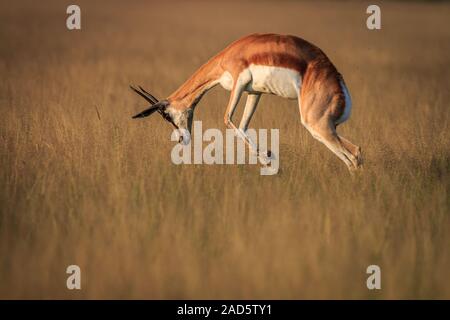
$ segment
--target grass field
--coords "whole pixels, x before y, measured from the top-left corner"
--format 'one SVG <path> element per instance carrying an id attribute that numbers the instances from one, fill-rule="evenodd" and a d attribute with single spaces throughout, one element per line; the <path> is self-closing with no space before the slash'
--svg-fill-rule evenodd
<path id="1" fill-rule="evenodd" d="M 370 31 L 365 27 L 367 2 L 305 2 L 287 1 L 213 2 L 77 1 L 82 10 L 82 31 L 68 31 L 65 25 L 67 1 L 0 3 L 0 298 L 218 298 L 279 299 L 324 298 L 341 299 L 450 298 L 450 30 L 448 26 L 450 3 L 381 2 L 382 30 Z M 362 148 L 365 160 L 363 172 L 352 177 L 343 164 L 301 126 L 296 102 L 264 95 L 251 124 L 254 128 L 280 128 L 280 174 L 260 177 L 257 165 L 173 165 L 171 159 L 170 125 L 157 116 L 138 121 L 129 118 L 147 105 L 127 87 L 130 83 L 139 84 L 161 98 L 166 97 L 205 61 L 235 39 L 252 32 L 270 32 L 299 35 L 322 48 L 344 76 L 353 100 L 353 115 L 338 131 Z M 228 92 L 216 87 L 198 105 L 194 120 L 203 120 L 203 128 L 222 128 Z M 66 289 L 66 266 L 77 263 L 82 269 L 82 291 Z M 373 264 L 381 266 L 382 290 L 368 291 L 366 267 Z"/>

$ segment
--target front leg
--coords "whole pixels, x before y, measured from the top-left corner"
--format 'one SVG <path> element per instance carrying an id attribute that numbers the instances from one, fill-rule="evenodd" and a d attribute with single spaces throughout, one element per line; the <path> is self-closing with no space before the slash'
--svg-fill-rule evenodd
<path id="1" fill-rule="evenodd" d="M 234 129 L 236 132 L 237 130 L 236 126 L 232 122 L 232 117 L 235 111 L 241 96 L 246 87 L 251 80 L 251 73 L 248 71 L 244 71 L 239 75 L 234 83 L 231 93 L 229 101 L 224 117 L 224 122 L 227 128 Z"/>
<path id="2" fill-rule="evenodd" d="M 244 131 L 237 128 L 232 121 L 232 117 L 235 111 L 241 96 L 245 89 L 252 79 L 250 71 L 243 71 L 237 78 L 232 89 L 229 102 L 224 117 L 224 122 L 227 128 L 233 129 L 236 135 L 243 140 L 246 145 L 254 152 L 257 152 L 256 146 L 244 132 Z"/>
<path id="3" fill-rule="evenodd" d="M 227 128 L 233 129 L 235 133 L 249 148 L 251 152 L 255 153 L 263 164 L 268 164 L 271 158 L 270 151 L 261 155 L 256 145 L 245 132 L 246 129 L 256 108 L 257 104 L 259 100 L 260 94 L 249 94 L 249 95 L 239 129 L 236 127 L 232 121 L 232 117 L 235 111 L 241 96 L 246 87 L 251 80 L 251 75 L 249 71 L 241 73 L 241 74 L 235 83 L 231 92 L 229 103 L 224 117 L 224 121 Z"/>
<path id="4" fill-rule="evenodd" d="M 260 93 L 249 93 L 247 99 L 242 118 L 239 127 L 239 129 L 245 132 L 247 129 L 253 115 L 256 109 L 258 103 L 260 99 L 261 95 Z"/>
<path id="5" fill-rule="evenodd" d="M 247 99 L 242 118 L 238 129 L 242 135 L 242 137 L 249 147 L 251 152 L 255 153 L 263 164 L 268 164 L 272 157 L 270 150 L 264 151 L 260 151 L 259 149 L 247 134 L 246 132 L 249 124 L 254 113 L 261 96 L 261 93 L 249 93 Z"/>

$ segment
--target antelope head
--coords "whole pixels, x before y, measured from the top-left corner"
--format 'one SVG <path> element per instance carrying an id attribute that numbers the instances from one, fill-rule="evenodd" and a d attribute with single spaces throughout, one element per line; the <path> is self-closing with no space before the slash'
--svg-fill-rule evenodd
<path id="1" fill-rule="evenodd" d="M 178 139 L 179 143 L 188 144 L 190 141 L 190 134 L 192 123 L 193 114 L 191 109 L 187 109 L 183 111 L 180 111 L 172 107 L 168 100 L 163 100 L 159 101 L 151 94 L 138 85 L 138 89 L 132 86 L 130 86 L 131 89 L 142 97 L 148 102 L 150 103 L 150 107 L 137 114 L 132 117 L 134 119 L 147 117 L 157 112 L 167 121 L 172 124 L 177 131 Z"/>

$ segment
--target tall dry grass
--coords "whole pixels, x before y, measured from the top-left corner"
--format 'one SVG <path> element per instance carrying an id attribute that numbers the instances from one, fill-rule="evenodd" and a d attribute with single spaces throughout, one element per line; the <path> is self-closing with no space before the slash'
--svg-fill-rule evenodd
<path id="1" fill-rule="evenodd" d="M 77 1 L 82 9 L 82 31 L 68 31 L 65 27 L 67 1 L 19 2 L 0 4 L 0 298 L 441 298 L 450 298 L 449 272 L 450 268 L 450 113 L 450 31 L 448 27 L 449 3 L 382 3 L 382 31 L 370 31 L 365 28 L 366 2 L 219 2 L 152 3 L 141 1 Z M 127 88 L 130 83 L 142 84 L 160 98 L 168 95 L 202 63 L 233 40 L 251 32 L 293 33 L 321 46 L 344 75 L 354 101 L 353 117 L 338 130 L 364 150 L 365 171 L 352 178 L 343 164 L 301 126 L 296 103 L 264 95 L 251 125 L 256 128 L 280 128 L 281 173 L 276 176 L 260 176 L 258 166 L 176 166 L 170 162 L 170 126 L 158 116 L 135 122 L 129 117 L 146 105 Z M 224 128 L 222 121 L 228 94 L 217 87 L 205 97 L 197 108 L 195 119 L 203 121 L 203 128 Z M 66 266 L 77 263 L 82 269 L 82 291 L 66 290 Z M 377 263 L 382 269 L 382 291 L 366 290 L 366 266 Z"/>

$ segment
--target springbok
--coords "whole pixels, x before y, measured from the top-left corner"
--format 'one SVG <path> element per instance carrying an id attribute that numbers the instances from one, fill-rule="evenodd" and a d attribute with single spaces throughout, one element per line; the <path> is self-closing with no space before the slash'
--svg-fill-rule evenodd
<path id="1" fill-rule="evenodd" d="M 270 151 L 261 153 L 246 133 L 247 128 L 262 94 L 267 93 L 290 99 L 298 99 L 301 122 L 315 139 L 319 140 L 347 165 L 350 170 L 357 169 L 362 164 L 361 149 L 337 133 L 335 128 L 349 118 L 352 105 L 348 90 L 341 75 L 323 51 L 314 45 L 300 38 L 289 35 L 267 34 L 253 34 L 235 41 L 204 64 L 185 82 L 166 99 L 159 101 L 141 87 L 132 89 L 151 104 L 149 108 L 137 114 L 132 118 L 142 118 L 158 112 L 178 130 L 180 143 L 189 144 L 194 110 L 199 101 L 208 90 L 219 84 L 225 89 L 231 91 L 230 97 L 224 118 L 225 125 L 236 133 L 258 157 L 269 161 L 272 156 Z M 231 120 L 243 91 L 248 93 L 243 115 L 238 128 Z"/>

